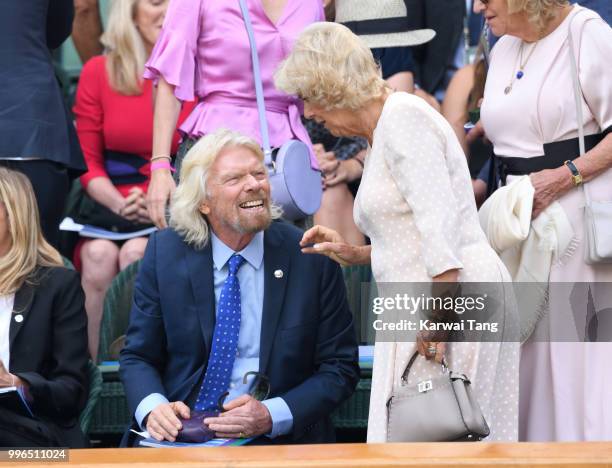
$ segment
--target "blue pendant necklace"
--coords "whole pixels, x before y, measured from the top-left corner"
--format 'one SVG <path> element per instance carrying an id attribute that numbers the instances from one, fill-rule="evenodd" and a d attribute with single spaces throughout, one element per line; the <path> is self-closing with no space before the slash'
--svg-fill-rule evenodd
<path id="1" fill-rule="evenodd" d="M 518 70 L 514 74 L 514 69 L 510 81 L 508 85 L 504 90 L 504 94 L 509 94 L 512 90 L 515 79 L 519 80 L 522 79 L 525 74 L 524 71 L 526 65 L 536 48 L 539 41 L 536 41 L 527 56 L 523 62 L 523 54 L 525 42 L 521 41 L 519 52 L 517 55 L 517 59 L 515 63 L 515 69 L 518 61 Z"/>

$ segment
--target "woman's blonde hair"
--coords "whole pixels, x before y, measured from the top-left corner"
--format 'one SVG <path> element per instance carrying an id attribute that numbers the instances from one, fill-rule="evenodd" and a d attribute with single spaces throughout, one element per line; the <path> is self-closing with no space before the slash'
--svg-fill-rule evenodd
<path id="1" fill-rule="evenodd" d="M 210 169 L 216 158 L 225 150 L 232 147 L 243 147 L 249 150 L 263 162 L 264 156 L 262 150 L 256 141 L 237 132 L 225 129 L 220 129 L 203 137 L 189 150 L 182 163 L 180 174 L 180 181 L 174 193 L 170 210 L 170 226 L 176 230 L 185 240 L 189 244 L 198 249 L 204 248 L 209 239 L 209 227 L 206 218 L 200 211 L 200 206 L 208 198 L 207 181 Z M 279 207 L 271 203 L 271 219 L 278 219 L 282 213 Z"/>
<path id="2" fill-rule="evenodd" d="M 10 294 L 16 292 L 34 271 L 38 267 L 60 266 L 63 264 L 60 254 L 44 238 L 41 231 L 38 208 L 31 183 L 27 177 L 21 173 L 0 167 L 0 209 L 4 209 L 11 239 L 11 246 L 8 252 L 0 258 L 0 294 Z"/>
<path id="3" fill-rule="evenodd" d="M 328 110 L 340 108 L 356 110 L 372 99 L 382 96 L 388 86 L 382 78 L 380 70 L 374 59 L 371 51 L 363 41 L 346 27 L 337 23 L 322 22 L 311 25 L 304 30 L 297 40 L 291 53 L 280 66 L 275 75 L 276 87 L 290 94 L 296 95 L 305 100 L 321 106 Z"/>
<path id="4" fill-rule="evenodd" d="M 523 12 L 526 14 L 529 21 L 540 30 L 544 29 L 550 21 L 554 19 L 558 13 L 558 9 L 569 4 L 569 0 L 507 0 L 509 14 Z"/>
<path id="5" fill-rule="evenodd" d="M 106 68 L 111 87 L 118 92 L 125 95 L 139 95 L 142 91 L 141 78 L 146 60 L 146 49 L 142 38 L 134 22 L 137 4 L 139 0 L 113 0 L 110 8 L 107 29 L 100 39 L 106 49 Z"/>

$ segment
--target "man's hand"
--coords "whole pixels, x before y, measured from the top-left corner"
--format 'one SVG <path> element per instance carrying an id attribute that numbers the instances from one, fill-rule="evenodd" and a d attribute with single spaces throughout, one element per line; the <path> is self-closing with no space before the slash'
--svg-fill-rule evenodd
<path id="1" fill-rule="evenodd" d="M 165 216 L 165 210 L 176 187 L 175 183 L 170 172 L 165 169 L 158 169 L 151 172 L 151 177 L 146 199 L 148 213 L 153 223 L 160 229 L 167 227 Z"/>
<path id="2" fill-rule="evenodd" d="M 18 387 L 25 387 L 24 390 L 28 390 L 26 383 L 16 376 L 8 372 L 4 365 L 0 359 L 0 388 L 11 387 L 13 386 Z"/>
<path id="3" fill-rule="evenodd" d="M 178 431 L 182 429 L 182 424 L 177 415 L 185 419 L 190 419 L 190 408 L 182 402 L 177 401 L 169 403 L 163 403 L 159 405 L 148 414 L 146 422 L 146 428 L 149 434 L 158 441 L 166 440 L 174 442 L 178 434 Z"/>
<path id="4" fill-rule="evenodd" d="M 270 433 L 272 429 L 272 421 L 271 416 L 266 406 L 249 395 L 243 395 L 223 405 L 227 412 L 221 413 L 220 417 L 210 418 L 206 418 L 203 422 L 208 425 L 211 430 L 215 431 L 217 437 L 224 438 L 238 438 L 253 437 Z"/>
<path id="5" fill-rule="evenodd" d="M 0 388 L 8 387 L 13 386 L 14 378 L 14 376 L 8 372 L 4 366 L 2 361 L 0 361 Z"/>

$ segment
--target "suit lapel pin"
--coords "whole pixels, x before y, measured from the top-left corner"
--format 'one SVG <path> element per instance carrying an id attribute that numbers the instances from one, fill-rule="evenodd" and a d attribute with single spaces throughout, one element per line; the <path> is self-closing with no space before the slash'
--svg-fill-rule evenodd
<path id="1" fill-rule="evenodd" d="M 274 273 L 275 278 L 279 279 L 283 277 L 284 274 L 282 270 L 278 269 L 279 270 L 275 270 Z"/>
<path id="2" fill-rule="evenodd" d="M 19 314 L 15 315 L 15 320 L 17 323 L 21 323 L 23 320 L 23 315 Z"/>

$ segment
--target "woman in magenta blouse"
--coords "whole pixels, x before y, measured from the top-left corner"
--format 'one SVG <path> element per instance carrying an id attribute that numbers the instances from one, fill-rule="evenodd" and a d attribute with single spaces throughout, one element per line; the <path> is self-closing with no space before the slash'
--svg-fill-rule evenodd
<path id="1" fill-rule="evenodd" d="M 180 128 L 184 136 L 183 151 L 201 136 L 222 127 L 238 131 L 261 142 L 249 43 L 238 0 L 215 1 L 197 0 L 171 0 L 161 34 L 146 66 L 145 78 L 156 80 L 158 84 L 155 106 L 153 143 L 153 157 L 169 157 L 172 135 L 180 112 L 181 102 L 193 100 L 197 96 L 198 104 Z M 311 23 L 324 20 L 323 0 L 247 0 L 259 55 L 271 144 L 278 147 L 288 139 L 296 138 L 311 145 L 308 135 L 300 120 L 301 103 L 296 97 L 287 95 L 275 89 L 272 76 L 279 64 L 290 52 L 294 42 L 302 30 Z M 152 171 L 147 198 L 147 206 L 152 220 L 159 227 L 166 227 L 164 210 L 175 185 L 169 169 L 161 167 Z M 311 153 L 311 164 L 317 168 L 316 158 Z"/>

